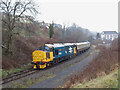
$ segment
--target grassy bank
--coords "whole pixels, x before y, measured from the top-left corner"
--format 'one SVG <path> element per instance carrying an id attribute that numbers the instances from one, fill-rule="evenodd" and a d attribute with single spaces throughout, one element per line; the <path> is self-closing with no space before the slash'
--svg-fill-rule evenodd
<path id="1" fill-rule="evenodd" d="M 10 75 L 16 72 L 21 72 L 19 71 L 25 70 L 32 67 L 32 66 L 29 62 L 27 65 L 19 68 L 10 68 L 9 70 L 1 69 L 3 71 L 1 73 L 3 74 L 0 74 L 1 75 L 3 76 L 1 77 L 5 77 Z"/>
<path id="2" fill-rule="evenodd" d="M 81 83 L 78 83 L 72 86 L 72 88 L 118 88 L 118 68 L 117 68 L 109 74 L 107 76 L 106 74 L 100 77 L 98 77 L 95 79 L 91 80 L 87 82 L 85 81 Z"/>
<path id="3" fill-rule="evenodd" d="M 47 74 L 42 76 L 38 78 L 33 78 L 25 79 L 24 82 L 20 83 L 22 82 L 18 82 L 14 83 L 11 87 L 11 85 L 6 87 L 9 88 L 28 88 L 33 85 L 38 83 L 39 82 L 49 79 L 55 77 L 55 74 L 51 73 L 52 74 Z"/>

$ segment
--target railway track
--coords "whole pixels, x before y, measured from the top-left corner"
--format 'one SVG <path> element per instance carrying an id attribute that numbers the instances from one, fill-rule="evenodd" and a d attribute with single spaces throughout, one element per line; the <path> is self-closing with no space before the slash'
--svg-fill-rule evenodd
<path id="1" fill-rule="evenodd" d="M 29 69 L 18 72 L 12 73 L 14 74 L 7 76 L 9 77 L 2 78 L 2 82 L 0 82 L 0 85 L 5 84 L 9 82 L 14 81 L 21 78 L 31 75 L 39 71 L 40 70 L 34 70 L 33 68 L 29 68 Z M 56 64 L 60 64 L 64 63 L 64 61 L 68 60 L 66 59 L 64 60 L 59 63 L 54 63 L 54 65 L 52 67 L 55 67 L 56 65 Z M 47 70 L 51 68 L 51 67 L 50 65 L 49 67 L 44 69 L 45 70 Z M 73 56 L 72 58 L 74 58 Z M 78 56 L 78 55 L 77 54 L 77 56 Z"/>
<path id="2" fill-rule="evenodd" d="M 6 77 L 2 78 L 2 82 L 1 80 L 0 84 L 1 85 L 14 81 L 19 79 L 33 74 L 39 71 L 40 70 L 34 70 L 33 68 L 29 68 L 29 69 L 17 72 L 14 73 Z M 54 65 L 52 67 L 55 67 L 57 65 L 55 64 L 59 64 L 61 63 L 54 63 Z M 51 67 L 50 65 L 49 67 L 44 69 L 45 70 L 47 70 L 51 68 Z M 62 63 L 60 64 L 64 63 L 65 60 L 61 62 Z M 41 69 L 41 71 L 42 71 L 42 70 Z"/>
<path id="3" fill-rule="evenodd" d="M 23 77 L 25 77 L 29 75 L 34 74 L 36 71 L 37 73 L 37 71 L 31 68 L 29 68 L 29 69 L 18 72 L 16 72 L 9 76 L 2 79 L 2 83 L 0 83 L 1 84 L 5 84 L 12 81 L 19 79 Z"/>
<path id="4" fill-rule="evenodd" d="M 35 70 L 32 68 L 27 68 L 29 69 L 17 72 L 14 73 L 9 75 L 9 76 L 2 78 L 2 82 L 1 80 L 0 85 L 2 85 L 8 83 L 12 81 L 18 80 L 19 79 L 33 74 L 39 71 L 40 70 Z M 49 67 L 43 70 L 45 70 L 52 68 L 50 67 L 52 66 Z M 52 67 L 54 67 L 53 65 Z"/>

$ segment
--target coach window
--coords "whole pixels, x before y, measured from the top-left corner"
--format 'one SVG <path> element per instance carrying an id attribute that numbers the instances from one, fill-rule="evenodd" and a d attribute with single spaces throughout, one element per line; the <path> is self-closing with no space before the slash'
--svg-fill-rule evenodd
<path id="1" fill-rule="evenodd" d="M 68 49 L 69 48 L 65 47 L 65 53 L 68 53 Z"/>
<path id="2" fill-rule="evenodd" d="M 58 55 L 58 50 L 55 50 L 55 55 Z"/>
<path id="3" fill-rule="evenodd" d="M 46 45 L 45 48 L 45 50 L 49 51 L 49 49 Z"/>
<path id="4" fill-rule="evenodd" d="M 47 59 L 48 58 L 50 58 L 50 53 L 48 51 L 46 54 Z"/>

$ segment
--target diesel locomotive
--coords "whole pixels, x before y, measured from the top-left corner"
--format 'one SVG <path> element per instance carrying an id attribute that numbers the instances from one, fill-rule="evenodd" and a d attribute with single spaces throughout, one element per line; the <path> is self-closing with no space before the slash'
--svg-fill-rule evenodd
<path id="1" fill-rule="evenodd" d="M 33 63 L 33 68 L 36 69 L 42 69 L 47 67 L 48 66 L 55 65 L 53 64 L 58 63 L 62 61 L 73 57 L 79 54 L 84 52 L 90 48 L 90 42 L 86 41 L 88 42 L 73 43 L 59 43 L 49 44 L 45 44 L 42 46 L 41 46 L 36 50 L 32 53 L 33 58 L 32 65 Z"/>

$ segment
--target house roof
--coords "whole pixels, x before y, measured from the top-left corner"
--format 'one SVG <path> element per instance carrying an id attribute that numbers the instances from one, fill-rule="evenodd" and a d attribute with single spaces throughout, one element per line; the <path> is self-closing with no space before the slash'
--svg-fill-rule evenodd
<path id="1" fill-rule="evenodd" d="M 117 32 L 115 31 L 103 31 L 104 34 L 117 34 Z"/>

